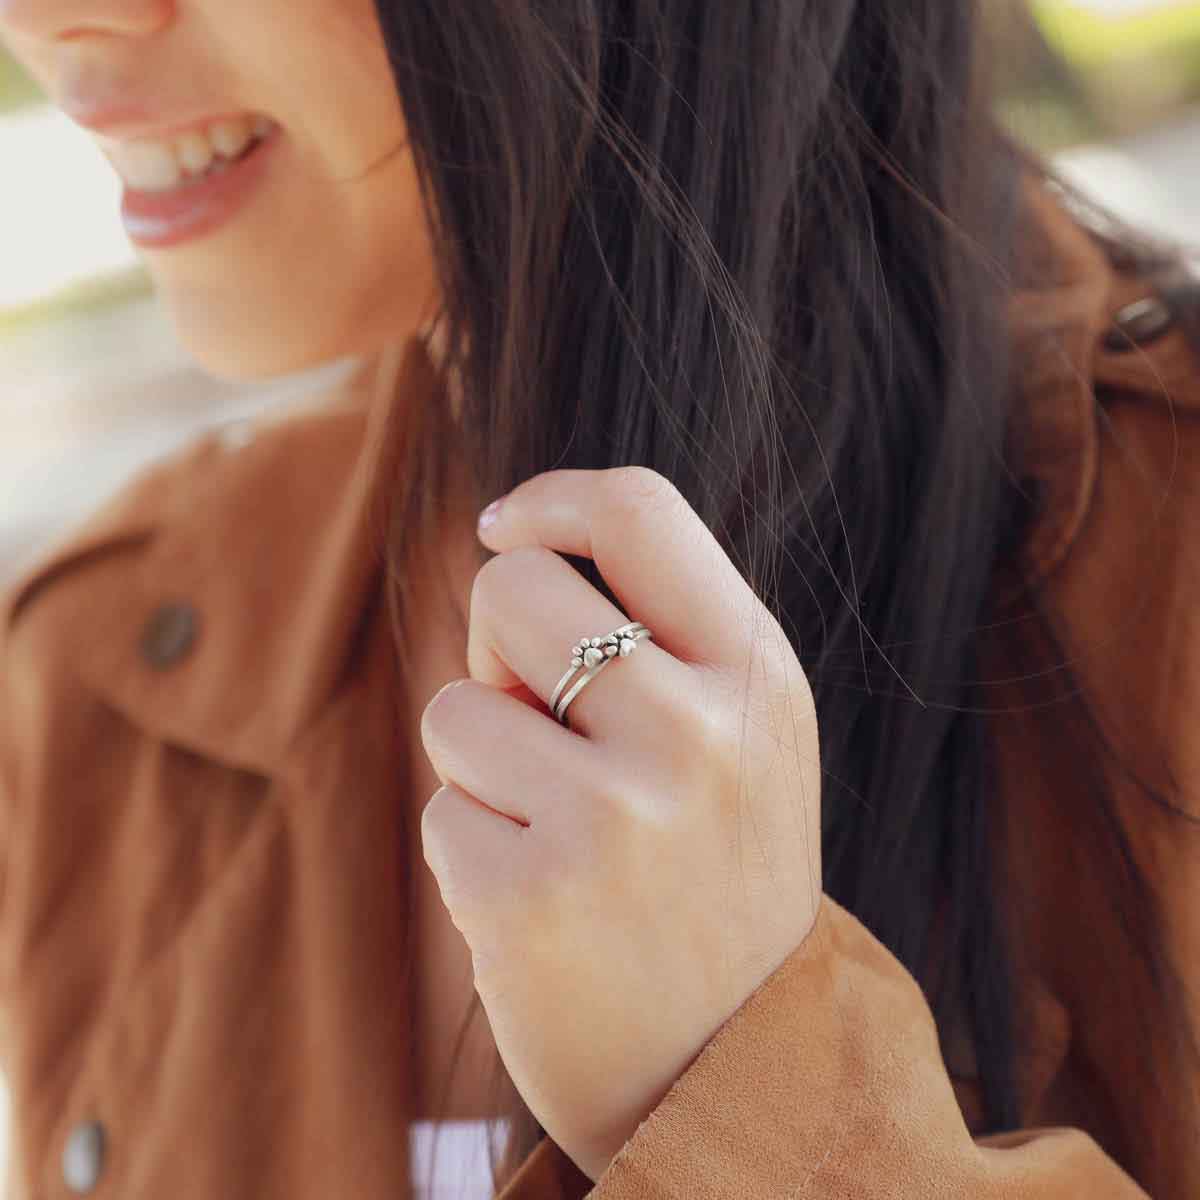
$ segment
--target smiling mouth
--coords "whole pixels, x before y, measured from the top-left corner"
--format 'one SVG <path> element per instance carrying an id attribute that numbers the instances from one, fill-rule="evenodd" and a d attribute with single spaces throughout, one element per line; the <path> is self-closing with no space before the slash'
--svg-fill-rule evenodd
<path id="1" fill-rule="evenodd" d="M 235 218 L 270 178 L 272 163 L 283 140 L 281 127 L 274 124 L 266 134 L 242 145 L 236 156 L 209 163 L 207 168 L 169 186 L 152 189 L 139 189 L 126 184 L 122 197 L 121 216 L 125 231 L 132 241 L 145 247 L 166 248 L 213 231 Z"/>
<path id="2" fill-rule="evenodd" d="M 172 137 L 132 139 L 103 146 L 106 155 L 127 189 L 148 195 L 191 188 L 239 163 L 279 129 L 279 125 L 266 116 L 247 113 L 238 117 L 218 119 L 206 127 L 189 129 Z"/>

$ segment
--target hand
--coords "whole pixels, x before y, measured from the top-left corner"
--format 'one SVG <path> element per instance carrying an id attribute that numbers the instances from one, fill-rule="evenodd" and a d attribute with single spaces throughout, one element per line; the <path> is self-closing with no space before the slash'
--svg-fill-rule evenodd
<path id="1" fill-rule="evenodd" d="M 532 1113 L 555 1142 L 594 1181 L 735 1009 L 800 945 L 814 924 L 821 893 L 818 739 L 811 689 L 785 635 L 677 489 L 655 471 L 633 468 L 547 471 L 522 483 L 504 498 L 497 521 L 479 536 L 496 555 L 479 568 L 469 602 L 468 677 L 436 693 L 422 714 L 422 742 L 442 783 L 422 813 L 423 853 L 454 923 L 470 947 L 476 987 L 505 1067 Z M 579 638 L 606 634 L 628 620 L 642 620 L 652 631 L 629 656 L 613 660 L 575 697 L 561 726 L 546 704 Z M 557 552 L 591 557 L 626 612 L 619 611 Z"/>

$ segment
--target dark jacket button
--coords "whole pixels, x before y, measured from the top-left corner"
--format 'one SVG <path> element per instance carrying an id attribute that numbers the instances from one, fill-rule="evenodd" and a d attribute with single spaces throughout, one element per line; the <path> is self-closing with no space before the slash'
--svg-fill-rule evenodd
<path id="1" fill-rule="evenodd" d="M 1154 340 L 1168 330 L 1174 321 L 1174 312 L 1160 297 L 1150 296 L 1127 305 L 1119 311 L 1105 337 L 1105 345 L 1108 350 L 1116 352 L 1127 351 Z"/>
<path id="2" fill-rule="evenodd" d="M 161 669 L 173 665 L 188 653 L 196 639 L 198 627 L 198 617 L 194 608 L 187 603 L 171 602 L 160 606 L 146 624 L 142 634 L 140 646 L 143 657 L 150 665 Z"/>
<path id="3" fill-rule="evenodd" d="M 62 1159 L 62 1170 L 65 1183 L 71 1191 L 82 1194 L 92 1191 L 99 1181 L 102 1171 L 105 1146 L 104 1128 L 99 1122 L 90 1121 L 77 1124 L 71 1131 L 65 1144 Z"/>

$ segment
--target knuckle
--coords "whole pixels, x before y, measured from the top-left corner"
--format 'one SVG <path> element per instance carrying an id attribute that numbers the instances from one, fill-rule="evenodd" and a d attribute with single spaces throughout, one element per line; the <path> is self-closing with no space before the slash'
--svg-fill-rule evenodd
<path id="1" fill-rule="evenodd" d="M 816 712 L 815 696 L 808 676 L 796 655 L 783 642 L 784 650 L 770 657 L 762 671 L 765 686 L 762 704 L 775 714 L 783 714 L 790 718 L 815 718 Z"/>
<path id="2" fill-rule="evenodd" d="M 440 844 L 446 825 L 445 818 L 449 802 L 448 790 L 443 787 L 435 791 L 422 810 L 420 828 L 423 846 L 427 853 L 432 845 Z"/>
<path id="3" fill-rule="evenodd" d="M 437 790 L 423 808 L 420 820 L 420 830 L 423 857 L 437 879 L 445 901 L 449 903 L 450 895 L 455 889 L 455 875 L 452 836 L 455 799 L 452 789 L 444 787 Z"/>
<path id="4" fill-rule="evenodd" d="M 731 712 L 724 708 L 713 707 L 690 700 L 677 705 L 673 718 L 679 730 L 680 741 L 688 747 L 688 758 L 693 773 L 708 781 L 720 780 L 736 767 L 740 748 L 740 724 Z"/>
<path id="5" fill-rule="evenodd" d="M 441 897 L 455 925 L 465 935 L 479 925 L 479 914 L 492 906 L 491 887 L 488 878 L 479 872 L 467 869 L 459 840 L 463 826 L 463 808 L 473 802 L 451 784 L 435 792 L 422 811 L 419 823 L 423 857 L 436 879 Z"/>
<path id="6" fill-rule="evenodd" d="M 454 680 L 440 688 L 426 704 L 422 712 L 420 724 L 422 736 L 424 740 L 437 736 L 452 726 L 464 702 L 467 698 L 465 694 L 471 681 L 464 678 Z"/>
<path id="7" fill-rule="evenodd" d="M 663 746 L 652 758 L 624 761 L 618 755 L 584 787 L 576 811 L 583 814 L 572 831 L 573 842 L 581 853 L 564 883 L 575 888 L 595 870 L 608 871 L 608 879 L 617 878 L 651 845 L 657 845 L 660 834 L 673 828 L 680 809 L 693 806 L 696 782 L 702 771 L 692 750 L 679 735 L 670 717 L 661 722 L 656 713 L 655 728 L 664 735 Z"/>
<path id="8" fill-rule="evenodd" d="M 629 465 L 611 469 L 608 475 L 608 486 L 616 508 L 634 510 L 675 505 L 681 501 L 682 497 L 676 485 L 664 475 L 654 469 L 639 465 Z"/>
<path id="9" fill-rule="evenodd" d="M 664 734 L 663 743 L 668 749 L 672 774 L 706 791 L 719 791 L 727 786 L 729 776 L 737 770 L 741 749 L 741 723 L 725 689 L 702 681 L 687 691 L 677 690 L 663 697 L 659 708 Z"/>
<path id="10" fill-rule="evenodd" d="M 593 818 L 582 825 L 582 835 L 588 838 L 600 836 L 600 831 L 614 822 L 621 822 L 637 811 L 638 773 L 617 762 L 609 762 L 603 771 L 595 771 L 581 786 L 583 804 L 576 807 Z"/>
<path id="11" fill-rule="evenodd" d="M 761 623 L 759 633 L 754 642 L 754 649 L 758 657 L 754 667 L 774 690 L 798 688 L 804 694 L 810 694 L 810 686 L 791 639 L 777 617 L 764 606 L 760 606 L 758 614 Z"/>
<path id="12" fill-rule="evenodd" d="M 686 684 L 672 686 L 665 680 L 659 681 L 654 701 L 665 723 L 668 738 L 677 741 L 691 752 L 702 752 L 723 743 L 728 727 L 729 694 L 723 680 L 715 669 L 709 669 L 700 664 L 690 664 Z"/>
<path id="13" fill-rule="evenodd" d="M 494 608 L 506 597 L 528 588 L 532 572 L 543 570 L 553 552 L 541 545 L 523 545 L 494 555 L 479 567 L 472 582 L 470 609 L 472 614 Z"/>

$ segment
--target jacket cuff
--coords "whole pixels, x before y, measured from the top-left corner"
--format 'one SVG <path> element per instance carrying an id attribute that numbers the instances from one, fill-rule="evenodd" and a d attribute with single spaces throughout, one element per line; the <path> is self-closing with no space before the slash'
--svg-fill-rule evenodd
<path id="1" fill-rule="evenodd" d="M 824 894 L 811 933 L 728 1019 L 617 1154 L 595 1186 L 592 1200 L 663 1200 L 771 1196 L 874 1195 L 863 1177 L 863 1157 L 890 1159 L 880 1140 L 890 1141 L 898 1126 L 893 1108 L 922 1104 L 942 1073 L 940 1053 L 924 999 L 914 980 L 853 916 Z M 913 1071 L 928 1078 L 907 1080 L 912 1096 L 900 1095 L 901 1077 Z M 889 1161 L 889 1192 L 897 1186 L 896 1162 Z M 932 1195 L 936 1189 L 919 1187 L 900 1194 Z"/>
<path id="2" fill-rule="evenodd" d="M 1075 1128 L 1027 1131 L 1007 1149 L 974 1142 L 967 1128 L 942 1059 L 937 1029 L 923 993 L 910 972 L 852 915 L 825 894 L 810 934 L 725 1022 L 612 1160 L 591 1191 L 580 1171 L 564 1191 L 561 1171 L 571 1161 L 547 1138 L 521 1167 L 529 1180 L 553 1177 L 551 1182 L 504 1190 L 504 1200 L 725 1200 L 802 1196 L 807 1200 L 839 1200 L 893 1196 L 970 1196 L 975 1200 L 1047 1200 L 1089 1194 L 1093 1200 L 1146 1196 L 1088 1136 Z"/>

